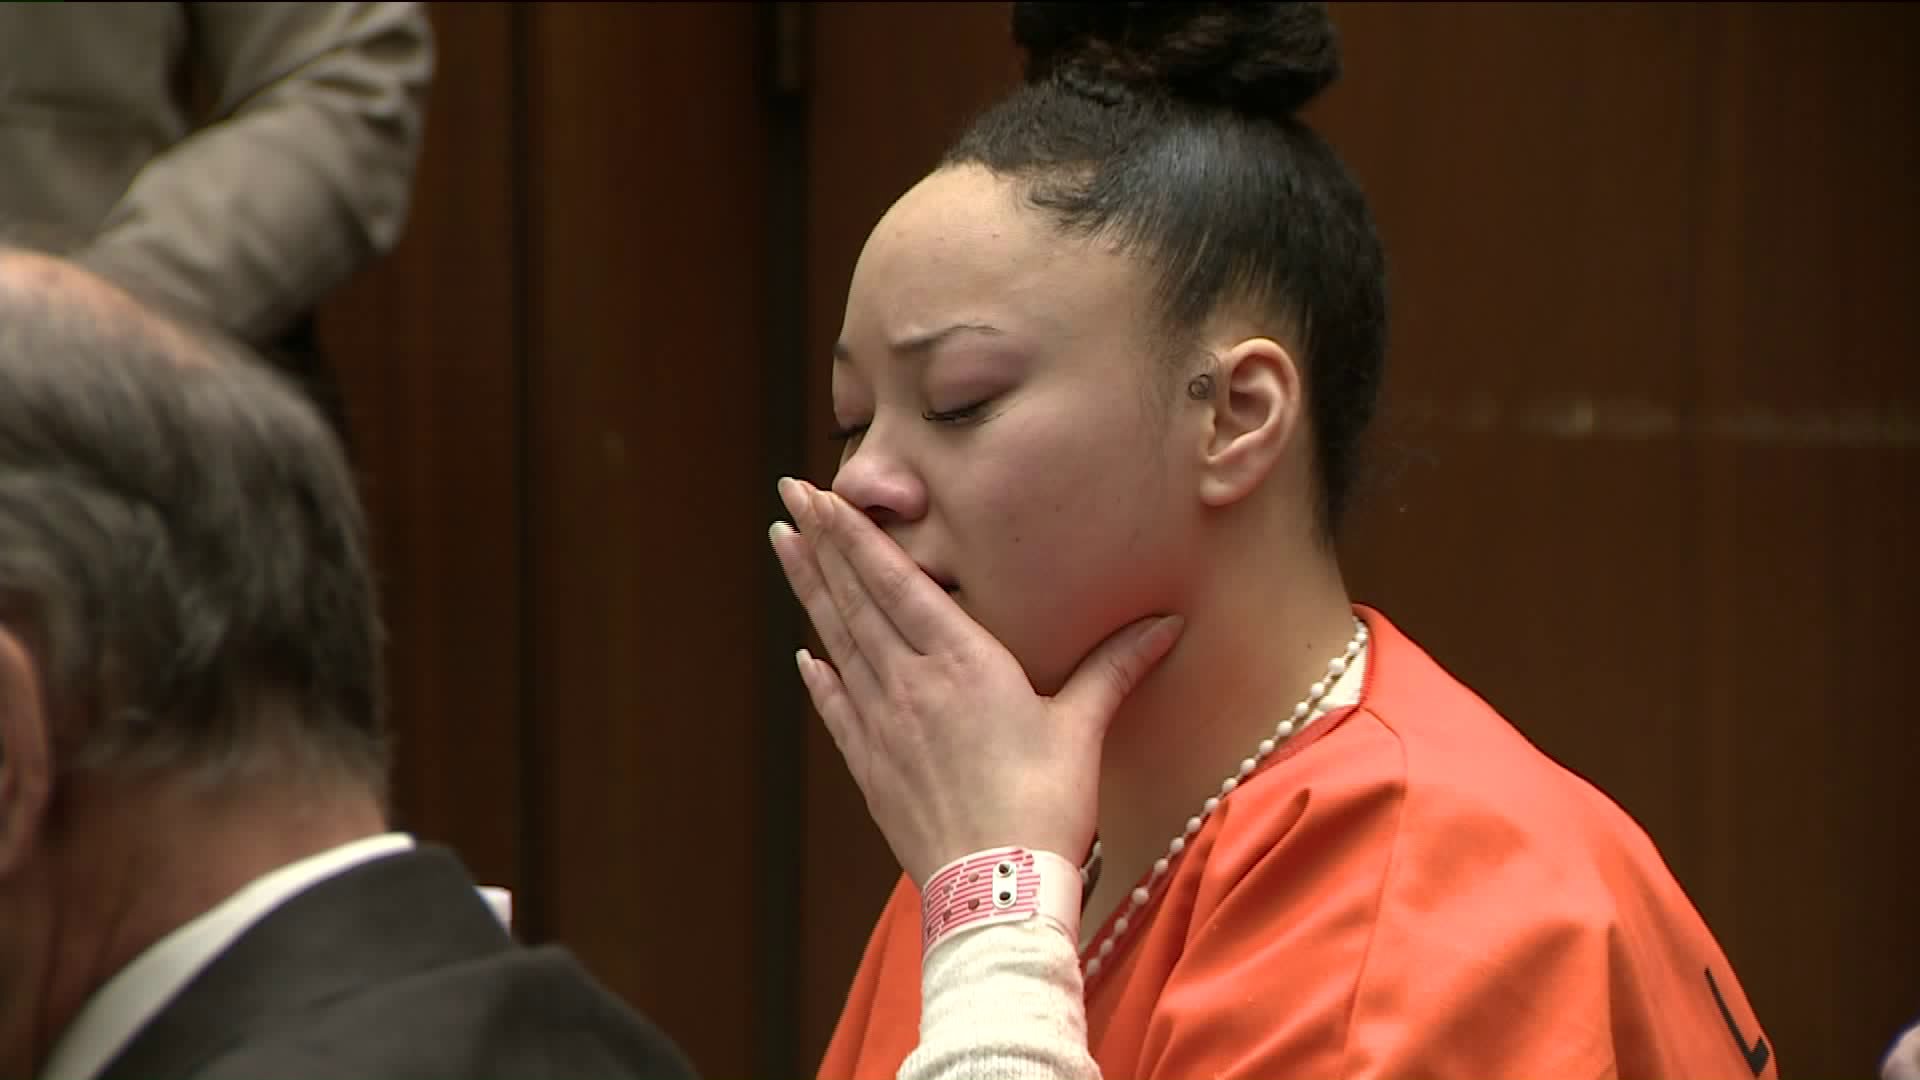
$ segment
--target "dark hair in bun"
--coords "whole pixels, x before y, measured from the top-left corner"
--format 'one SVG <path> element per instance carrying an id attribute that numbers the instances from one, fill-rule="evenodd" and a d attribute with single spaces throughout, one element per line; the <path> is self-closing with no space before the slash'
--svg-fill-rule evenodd
<path id="1" fill-rule="evenodd" d="M 1338 77 L 1340 66 L 1337 36 L 1323 5 L 1298 3 L 1091 3 L 1015 3 L 1012 36 L 1028 55 L 1027 79 L 1034 83 L 1057 77 L 1097 96 L 1143 90 L 1259 115 L 1282 117 L 1296 112 Z"/>
<path id="2" fill-rule="evenodd" d="M 1363 194 L 1334 153 L 1296 114 L 1340 74 L 1337 36 L 1322 3 L 1102 3 L 1014 3 L 1013 38 L 1027 53 L 1027 83 L 980 117 L 947 153 L 942 166 L 979 165 L 1019 182 L 1028 203 L 1070 234 L 1103 237 L 1151 266 L 1174 360 L 1184 366 L 1201 323 L 1227 303 L 1246 305 L 1271 319 L 1271 334 L 1293 348 L 1304 365 L 1316 450 L 1322 527 L 1331 535 L 1347 503 L 1361 436 L 1372 415 L 1384 362 L 1387 315 L 1384 258 Z"/>

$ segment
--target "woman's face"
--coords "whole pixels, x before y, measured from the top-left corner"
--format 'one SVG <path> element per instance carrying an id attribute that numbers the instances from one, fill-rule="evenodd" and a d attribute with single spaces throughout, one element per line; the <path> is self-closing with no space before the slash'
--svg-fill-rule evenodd
<path id="1" fill-rule="evenodd" d="M 835 425 L 848 435 L 833 489 L 872 516 L 917 563 L 1020 660 L 1038 692 L 1055 693 L 1084 656 L 1110 634 L 1141 617 L 1172 608 L 1200 509 L 1170 422 L 1167 390 L 1180 382 L 1151 352 L 1152 309 L 1147 277 L 1133 258 L 1057 233 L 1043 217 L 1019 204 L 1014 186 L 977 167 L 940 170 L 907 193 L 876 226 L 855 268 L 833 367 Z"/>

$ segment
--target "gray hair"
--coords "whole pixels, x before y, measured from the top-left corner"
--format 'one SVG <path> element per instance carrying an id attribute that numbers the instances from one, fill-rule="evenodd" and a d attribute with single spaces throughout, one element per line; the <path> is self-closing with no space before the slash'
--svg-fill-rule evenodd
<path id="1" fill-rule="evenodd" d="M 299 779 L 364 781 L 384 795 L 387 754 L 378 617 L 364 521 L 350 468 L 331 430 L 290 384 L 236 345 L 111 295 L 112 304 L 54 289 L 0 284 L 0 623 L 21 636 L 37 660 L 53 720 L 57 771 L 185 770 L 211 784 L 294 769 Z"/>

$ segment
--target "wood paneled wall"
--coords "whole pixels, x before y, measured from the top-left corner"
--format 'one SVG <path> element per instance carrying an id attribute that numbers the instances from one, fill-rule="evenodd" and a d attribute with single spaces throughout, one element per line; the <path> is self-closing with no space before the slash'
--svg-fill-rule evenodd
<path id="1" fill-rule="evenodd" d="M 408 228 L 397 253 L 353 282 L 322 314 L 322 338 L 342 384 L 355 458 L 363 478 L 389 630 L 389 693 L 397 733 L 396 810 L 401 824 L 457 849 L 479 876 L 501 884 L 521 887 L 525 828 L 522 767 L 527 597 L 524 585 L 523 362 L 525 268 L 518 249 L 520 198 L 517 181 L 521 149 L 513 135 L 519 97 L 515 11 L 505 3 L 434 9 L 439 67 Z"/>
<path id="2" fill-rule="evenodd" d="M 393 640 L 392 684 L 399 743 L 397 810 L 403 825 L 458 848 L 484 880 L 514 886 L 521 936 L 571 945 L 597 974 L 676 1036 L 709 1076 L 749 1076 L 756 1065 L 753 910 L 763 685 L 764 533 L 772 491 L 761 433 L 765 148 L 754 4 L 435 5 L 441 60 L 412 222 L 400 250 L 341 297 L 325 318 L 326 342 L 342 376 L 379 541 Z"/>
<path id="3" fill-rule="evenodd" d="M 1349 68 L 1313 115 L 1368 188 L 1389 246 L 1395 302 L 1390 380 L 1369 479 L 1343 545 L 1355 584 L 1547 749 L 1605 787 L 1647 826 L 1726 944 L 1791 1076 L 1867 1075 L 1888 1035 L 1920 1008 L 1915 725 L 1901 688 L 1920 588 L 1920 319 L 1910 252 L 1920 248 L 1920 17 L 1903 5 L 1367 5 L 1335 5 Z M 436 5 L 442 64 L 411 225 L 401 250 L 338 297 L 323 325 L 345 385 L 385 582 L 400 755 L 395 797 L 402 822 L 518 892 L 523 935 L 571 944 L 612 986 L 662 1022 L 711 1077 L 810 1073 L 894 869 L 835 753 L 803 709 L 783 653 L 798 628 L 762 540 L 780 471 L 831 474 L 824 373 L 848 274 L 869 226 L 979 108 L 1018 76 L 1002 4 L 831 4 L 767 5 Z"/>
<path id="4" fill-rule="evenodd" d="M 1865 5 L 1624 5 L 1445 7 L 1349 5 L 1340 11 L 1354 67 L 1321 116 L 1371 191 L 1396 269 L 1395 343 L 1380 450 L 1383 482 L 1352 525 L 1347 552 L 1359 583 L 1549 751 L 1601 784 L 1646 826 L 1728 950 L 1791 1076 L 1870 1075 L 1890 1034 L 1920 1011 L 1920 923 L 1913 903 L 1920 805 L 1910 774 L 1920 742 L 1901 707 L 1902 656 L 1920 641 L 1904 615 L 1920 597 L 1920 313 L 1905 299 L 1920 282 L 1906 253 L 1920 238 L 1916 201 L 1896 195 L 1920 151 L 1920 11 Z"/>
<path id="5" fill-rule="evenodd" d="M 761 192 L 765 139 L 759 123 L 753 5 L 534 4 L 529 11 L 527 112 L 528 425 L 531 675 L 541 821 L 535 877 L 546 897 L 544 932 L 579 949 L 597 972 L 678 1037 L 711 1076 L 750 1076 L 751 913 L 754 739 L 761 720 L 756 614 L 764 602 L 754 564 L 767 555 L 758 427 L 763 312 Z"/>

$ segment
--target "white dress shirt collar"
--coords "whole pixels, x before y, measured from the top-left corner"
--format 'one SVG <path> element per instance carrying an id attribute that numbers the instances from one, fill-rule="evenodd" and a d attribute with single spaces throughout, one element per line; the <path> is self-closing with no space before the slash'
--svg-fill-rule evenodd
<path id="1" fill-rule="evenodd" d="M 405 834 L 390 833 L 357 840 L 301 860 L 257 878 L 217 906 L 175 930 L 148 948 L 93 994 L 56 1042 L 40 1080 L 91 1080 L 130 1042 L 137 1032 L 215 958 L 256 922 L 290 899 L 318 883 L 361 864 L 413 849 L 413 839 Z"/>

